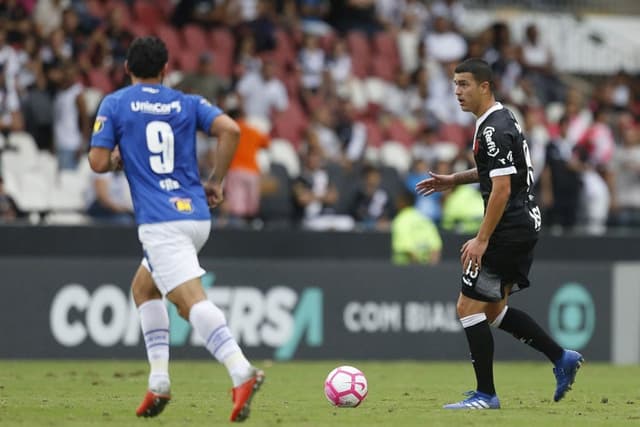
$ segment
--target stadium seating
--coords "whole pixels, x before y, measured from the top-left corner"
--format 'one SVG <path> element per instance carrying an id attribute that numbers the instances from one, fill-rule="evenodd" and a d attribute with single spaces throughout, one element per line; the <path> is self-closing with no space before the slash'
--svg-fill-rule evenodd
<path id="1" fill-rule="evenodd" d="M 408 129 L 401 119 L 397 118 L 393 118 L 389 123 L 387 129 L 388 138 L 392 140 L 397 141 L 403 144 L 408 147 L 414 144 L 415 138 L 414 134 Z"/>
<path id="2" fill-rule="evenodd" d="M 182 30 L 183 43 L 185 47 L 197 57 L 202 53 L 209 52 L 211 51 L 211 47 L 207 38 L 206 32 L 198 25 L 194 24 L 187 24 Z"/>
<path id="3" fill-rule="evenodd" d="M 295 178 L 299 175 L 301 170 L 299 157 L 296 152 L 291 143 L 287 140 L 279 138 L 273 138 L 271 141 L 268 151 L 272 165 L 273 163 L 282 164 L 291 178 Z"/>
<path id="4" fill-rule="evenodd" d="M 99 90 L 103 93 L 108 93 L 112 92 L 114 88 L 114 84 L 109 76 L 106 71 L 100 68 L 93 68 L 87 72 L 88 85 Z"/>
<path id="5" fill-rule="evenodd" d="M 382 145 L 384 140 L 386 136 L 384 130 L 378 125 L 377 121 L 370 119 L 364 119 L 363 122 L 366 128 L 367 136 L 367 146 L 371 148 L 378 148 Z"/>
<path id="6" fill-rule="evenodd" d="M 158 25 L 155 29 L 155 34 L 165 42 L 169 55 L 169 59 L 170 65 L 174 66 L 178 63 L 178 59 L 183 50 L 182 42 L 180 36 L 180 35 L 176 29 L 168 25 Z"/>
<path id="7" fill-rule="evenodd" d="M 365 78 L 370 74 L 371 58 L 372 57 L 371 48 L 368 40 L 366 34 L 358 31 L 352 31 L 347 34 L 346 38 L 347 46 L 352 58 L 352 69 L 353 75 L 359 78 Z"/>
<path id="8" fill-rule="evenodd" d="M 256 161 L 259 169 L 262 174 L 270 173 L 271 167 L 271 161 L 269 153 L 267 149 L 262 149 L 257 151 L 256 156 Z"/>
<path id="9" fill-rule="evenodd" d="M 163 11 L 154 2 L 147 0 L 136 0 L 133 4 L 133 11 L 136 21 L 136 26 L 141 26 L 150 33 L 154 32 L 158 26 L 162 24 L 164 20 Z"/>
<path id="10" fill-rule="evenodd" d="M 298 147 L 303 140 L 308 126 L 308 119 L 299 103 L 295 101 L 290 101 L 288 108 L 284 111 L 275 113 L 274 116 L 272 132 L 273 136 L 289 140 L 294 146 Z"/>
<path id="11" fill-rule="evenodd" d="M 45 156 L 40 156 L 34 139 L 27 132 L 14 132 L 10 134 L 7 142 L 11 149 L 2 154 L 2 168 L 5 190 L 14 200 L 19 209 L 26 212 L 43 212 L 49 209 L 50 191 L 53 181 L 49 173 L 52 166 L 46 164 L 48 160 Z"/>
<path id="12" fill-rule="evenodd" d="M 409 169 L 411 162 L 411 154 L 403 143 L 395 141 L 386 141 L 380 149 L 380 161 L 381 165 L 391 167 L 401 174 L 405 174 Z"/>

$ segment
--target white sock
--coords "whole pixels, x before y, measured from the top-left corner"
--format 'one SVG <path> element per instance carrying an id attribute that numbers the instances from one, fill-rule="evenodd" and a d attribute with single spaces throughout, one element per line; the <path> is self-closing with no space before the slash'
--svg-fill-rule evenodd
<path id="1" fill-rule="evenodd" d="M 486 320 L 487 318 L 485 313 L 477 313 L 464 317 L 460 318 L 460 321 L 464 329 L 475 325 L 481 323 L 481 322 Z"/>
<path id="2" fill-rule="evenodd" d="M 189 321 L 200 336 L 205 341 L 205 345 L 207 349 L 217 360 L 225 365 L 231 377 L 234 387 L 239 385 L 246 381 L 251 377 L 252 373 L 251 365 L 242 352 L 226 324 L 225 317 L 221 310 L 208 300 L 203 300 L 193 305 L 190 310 Z"/>
<path id="3" fill-rule="evenodd" d="M 503 319 L 504 319 L 509 307 L 506 304 L 505 306 L 501 312 L 496 317 L 493 322 L 490 323 L 490 326 L 497 328 L 499 328 Z"/>
<path id="4" fill-rule="evenodd" d="M 149 389 L 159 392 L 168 392 L 170 384 L 168 371 L 169 355 L 169 318 L 167 309 L 163 300 L 159 299 L 153 299 L 142 304 L 138 308 L 142 330 L 150 366 L 149 385 Z"/>

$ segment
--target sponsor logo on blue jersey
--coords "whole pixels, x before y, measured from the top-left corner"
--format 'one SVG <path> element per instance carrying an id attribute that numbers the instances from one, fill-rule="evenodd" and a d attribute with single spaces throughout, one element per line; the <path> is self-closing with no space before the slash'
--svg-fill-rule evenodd
<path id="1" fill-rule="evenodd" d="M 165 103 L 157 102 L 153 103 L 148 101 L 131 101 L 131 110 L 134 112 L 141 112 L 150 114 L 154 114 L 165 115 L 174 112 L 180 113 L 182 109 L 180 101 L 173 101 L 169 103 Z"/>

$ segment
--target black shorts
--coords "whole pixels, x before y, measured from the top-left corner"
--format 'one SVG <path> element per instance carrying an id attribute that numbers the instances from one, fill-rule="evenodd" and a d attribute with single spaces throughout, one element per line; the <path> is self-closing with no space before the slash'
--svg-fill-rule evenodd
<path id="1" fill-rule="evenodd" d="M 533 260 L 533 254 L 537 239 L 532 241 L 505 243 L 497 243 L 490 242 L 483 257 L 480 271 L 463 271 L 461 283 L 461 291 L 463 295 L 476 300 L 491 302 L 499 301 L 505 297 L 505 288 L 510 287 L 510 294 L 531 286 L 528 277 Z"/>

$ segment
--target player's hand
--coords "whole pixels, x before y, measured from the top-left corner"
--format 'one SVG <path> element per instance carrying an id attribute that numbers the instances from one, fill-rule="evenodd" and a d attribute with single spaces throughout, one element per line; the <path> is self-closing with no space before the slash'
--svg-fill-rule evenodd
<path id="1" fill-rule="evenodd" d="M 211 208 L 215 208 L 223 202 L 224 198 L 223 191 L 223 187 L 221 183 L 211 181 L 208 181 L 204 184 L 204 188 L 207 199 L 208 204 Z"/>
<path id="2" fill-rule="evenodd" d="M 117 146 L 111 151 L 110 155 L 110 159 L 111 171 L 119 171 L 123 170 L 124 167 L 119 149 L 119 146 Z"/>
<path id="3" fill-rule="evenodd" d="M 481 240 L 476 237 L 465 242 L 461 249 L 461 262 L 463 271 L 479 270 L 481 267 L 481 262 L 488 245 L 488 241 Z"/>
<path id="4" fill-rule="evenodd" d="M 431 172 L 429 172 L 430 177 L 423 180 L 418 183 L 415 188 L 417 193 L 423 196 L 427 196 L 433 193 L 445 191 L 454 187 L 455 183 L 454 180 L 454 176 L 451 174 L 438 174 Z"/>

